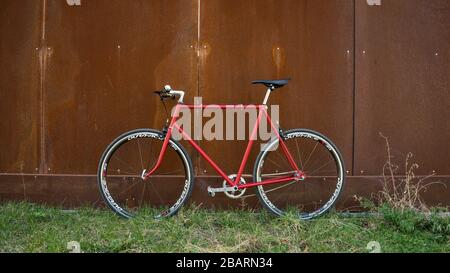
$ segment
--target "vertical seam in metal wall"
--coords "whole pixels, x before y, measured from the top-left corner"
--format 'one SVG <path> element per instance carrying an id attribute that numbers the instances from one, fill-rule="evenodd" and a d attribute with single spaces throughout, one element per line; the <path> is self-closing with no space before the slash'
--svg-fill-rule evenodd
<path id="1" fill-rule="evenodd" d="M 197 44 L 196 48 L 197 64 L 197 96 L 200 96 L 200 63 L 201 33 L 201 0 L 198 0 L 197 3 Z M 200 155 L 198 151 L 195 151 L 196 154 L 195 159 L 196 157 L 196 162 L 194 168 L 196 171 L 200 172 L 200 161 L 201 163 Z"/>
<path id="2" fill-rule="evenodd" d="M 47 9 L 46 11 L 47 2 L 46 0 L 42 0 L 42 12 L 41 21 L 42 19 L 41 27 L 40 56 L 39 60 L 40 64 L 40 87 L 39 85 L 40 93 L 40 117 L 41 121 L 40 136 L 40 156 L 39 173 L 43 174 L 47 172 L 45 167 L 46 163 L 45 144 L 45 92 L 46 70 L 47 49 L 46 40 L 46 25 Z"/>
<path id="3" fill-rule="evenodd" d="M 201 44 L 200 46 L 201 40 L 201 0 L 198 0 L 197 3 L 197 51 L 196 49 L 197 57 L 197 95 L 200 96 L 200 52 Z"/>
<path id="4" fill-rule="evenodd" d="M 354 177 L 355 173 L 355 153 L 356 125 L 356 0 L 354 0 L 353 3 L 353 130 L 352 151 L 352 174 Z"/>

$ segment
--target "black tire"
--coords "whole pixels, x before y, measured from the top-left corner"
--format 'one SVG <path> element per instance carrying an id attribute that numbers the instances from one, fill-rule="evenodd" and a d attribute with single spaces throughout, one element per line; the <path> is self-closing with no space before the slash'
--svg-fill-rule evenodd
<path id="1" fill-rule="evenodd" d="M 336 179 L 336 187 L 333 191 L 333 186 L 329 186 L 333 192 L 328 201 L 323 206 L 315 204 L 318 206 L 322 206 L 310 212 L 298 212 L 299 219 L 307 220 L 321 216 L 332 208 L 338 199 L 344 185 L 345 179 L 345 168 L 341 153 L 333 143 L 333 142 L 323 135 L 314 131 L 306 129 L 293 129 L 283 133 L 284 141 L 286 144 L 286 141 L 295 138 L 304 138 L 311 142 L 316 141 L 315 147 L 312 152 L 313 154 L 318 144 L 320 144 L 327 149 L 323 149 L 325 155 L 328 151 L 331 156 L 329 160 L 334 160 L 336 164 L 336 177 L 332 176 L 330 180 Z M 279 206 L 273 204 L 267 196 L 266 191 L 269 192 L 269 190 L 263 188 L 266 186 L 258 186 L 256 192 L 259 200 L 267 210 L 277 216 L 281 216 L 287 213 L 285 210 Z M 253 177 L 255 182 L 261 182 L 261 173 L 265 162 L 264 161 L 271 152 L 270 149 L 280 141 L 276 139 L 270 142 L 258 156 L 254 166 Z M 282 197 L 279 203 L 288 203 Z M 311 180 L 319 181 L 322 178 L 311 178 Z M 289 191 L 289 195 L 296 193 L 293 191 Z M 297 183 L 303 183 L 301 182 L 292 182 L 288 184 Z M 299 154 L 300 162 L 302 157 Z M 297 151 L 299 149 L 297 143 Z M 296 164 L 300 167 L 299 163 Z M 274 191 L 277 190 L 275 187 Z M 285 204 L 284 206 L 289 206 Z"/>
<path id="2" fill-rule="evenodd" d="M 164 141 L 164 134 L 159 131 L 151 129 L 138 129 L 123 134 L 115 139 L 105 150 L 99 162 L 97 176 L 98 185 L 103 199 L 112 210 L 121 217 L 128 218 L 134 217 L 137 214 L 128 210 L 118 203 L 110 192 L 107 177 L 109 162 L 116 151 L 126 143 L 140 139 L 150 138 L 158 143 Z M 183 146 L 173 139 L 170 139 L 167 150 L 175 151 L 174 156 L 178 155 L 183 166 L 184 170 L 180 172 L 185 172 L 185 176 L 183 190 L 173 205 L 169 203 L 169 207 L 153 217 L 158 218 L 174 216 L 189 198 L 192 192 L 194 179 L 194 173 L 191 159 Z M 132 176 L 124 174 L 124 181 L 126 180 L 125 176 Z M 137 177 L 134 175 L 133 180 Z M 143 204 L 142 199 L 140 204 Z"/>

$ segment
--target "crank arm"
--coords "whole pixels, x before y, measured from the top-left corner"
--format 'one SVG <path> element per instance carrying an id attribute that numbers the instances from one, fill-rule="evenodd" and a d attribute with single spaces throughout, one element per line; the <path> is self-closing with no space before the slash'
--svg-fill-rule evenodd
<path id="1" fill-rule="evenodd" d="M 208 194 L 212 197 L 214 197 L 216 193 L 233 192 L 237 191 L 238 190 L 237 186 L 233 187 L 229 187 L 213 188 L 209 186 L 207 190 L 208 190 Z"/>

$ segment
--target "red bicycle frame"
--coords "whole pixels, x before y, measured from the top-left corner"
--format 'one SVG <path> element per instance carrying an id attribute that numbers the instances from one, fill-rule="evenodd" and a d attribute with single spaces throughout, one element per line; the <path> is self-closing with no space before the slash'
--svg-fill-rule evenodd
<path id="1" fill-rule="evenodd" d="M 162 162 L 174 129 L 179 131 L 182 135 L 184 139 L 188 141 L 215 170 L 231 187 L 236 187 L 239 189 L 254 187 L 263 185 L 279 183 L 295 180 L 305 180 L 305 173 L 299 169 L 284 142 L 278 130 L 273 123 L 267 111 L 267 105 L 218 105 L 193 105 L 177 104 L 174 113 L 167 131 L 163 145 L 156 163 L 153 169 L 144 175 L 144 179 L 148 179 L 160 166 Z M 245 107 L 248 109 L 254 109 L 258 110 L 258 116 L 256 121 L 249 141 L 239 168 L 235 181 L 231 180 L 223 171 L 208 155 L 177 123 L 180 111 L 184 108 L 189 110 L 196 109 L 204 109 L 207 107 L 210 109 L 224 109 L 240 107 Z M 275 131 L 276 135 L 279 140 L 279 143 L 289 163 L 293 169 L 294 173 L 293 175 L 271 179 L 260 182 L 251 182 L 241 185 L 238 184 L 242 176 L 255 140 L 257 136 L 258 129 L 262 119 L 265 116 L 273 131 Z"/>

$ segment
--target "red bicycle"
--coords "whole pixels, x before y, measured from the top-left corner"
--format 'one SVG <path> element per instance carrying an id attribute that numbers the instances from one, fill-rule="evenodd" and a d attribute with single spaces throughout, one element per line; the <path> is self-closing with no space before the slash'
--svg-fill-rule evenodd
<path id="1" fill-rule="evenodd" d="M 120 136 L 109 145 L 101 157 L 98 169 L 98 181 L 101 194 L 110 208 L 122 217 L 129 218 L 146 209 L 156 218 L 174 216 L 188 199 L 193 189 L 194 173 L 192 162 L 184 147 L 173 138 L 174 129 L 186 139 L 224 180 L 223 185 L 216 188 L 208 187 L 208 192 L 213 198 L 217 192 L 234 199 L 245 198 L 246 189 L 256 188 L 256 194 L 263 205 L 271 212 L 279 216 L 289 212 L 297 214 L 301 219 L 309 219 L 320 216 L 333 206 L 342 190 L 345 178 L 344 165 L 341 154 L 333 143 L 326 137 L 319 133 L 304 129 L 295 129 L 284 131 L 274 125 L 267 111 L 267 104 L 269 97 L 273 91 L 286 85 L 289 80 L 280 80 L 270 81 L 253 81 L 253 84 L 263 84 L 268 88 L 263 103 L 254 107 L 259 113 L 237 174 L 227 175 L 190 136 L 177 122 L 181 109 L 204 109 L 211 106 L 183 104 L 185 92 L 173 90 L 168 85 L 161 91 L 154 92 L 163 100 L 179 97 L 169 124 L 168 120 L 162 131 L 150 129 L 140 129 L 128 132 Z M 253 181 L 249 182 L 245 180 L 244 172 L 258 129 L 264 117 L 276 135 L 261 151 L 254 164 Z M 226 109 L 237 105 L 216 105 L 217 108 Z"/>

